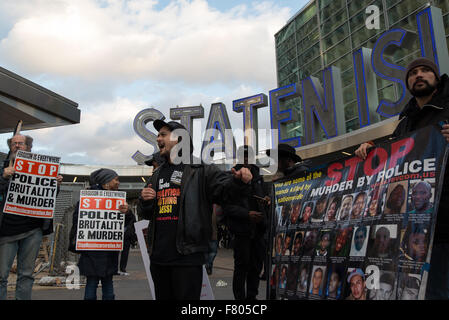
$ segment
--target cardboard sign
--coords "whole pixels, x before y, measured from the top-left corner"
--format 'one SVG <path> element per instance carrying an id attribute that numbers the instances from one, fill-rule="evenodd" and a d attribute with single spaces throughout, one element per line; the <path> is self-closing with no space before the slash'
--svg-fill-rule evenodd
<path id="1" fill-rule="evenodd" d="M 83 250 L 90 251 L 94 250 L 121 251 L 123 248 L 125 213 L 119 212 L 119 206 L 126 203 L 126 192 L 119 191 L 97 190 L 80 190 L 80 199 L 78 221 L 78 229 L 76 245 L 76 250 Z"/>
<path id="2" fill-rule="evenodd" d="M 142 257 L 143 262 L 149 285 L 151 296 L 153 300 L 155 300 L 154 283 L 151 275 L 150 268 L 151 263 L 150 258 L 148 254 L 148 250 L 144 235 L 143 230 L 148 228 L 149 224 L 149 220 L 141 220 L 134 224 Z M 215 300 L 212 288 L 206 270 L 203 264 L 203 271 L 202 288 L 201 293 L 200 300 Z"/>
<path id="3" fill-rule="evenodd" d="M 32 217 L 41 218 L 53 218 L 56 202 L 57 186 L 57 182 L 56 178 L 58 174 L 60 158 L 56 157 L 32 153 L 19 150 L 17 153 L 14 165 L 15 172 L 10 181 L 4 208 L 4 212 L 7 213 Z"/>

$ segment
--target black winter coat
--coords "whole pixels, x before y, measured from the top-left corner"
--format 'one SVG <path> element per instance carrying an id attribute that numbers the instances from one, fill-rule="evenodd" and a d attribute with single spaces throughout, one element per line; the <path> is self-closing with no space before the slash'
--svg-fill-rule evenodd
<path id="1" fill-rule="evenodd" d="M 212 231 L 212 220 L 213 204 L 217 204 L 223 207 L 228 200 L 230 190 L 245 190 L 249 186 L 236 179 L 228 172 L 224 172 L 215 165 L 201 164 L 186 164 L 183 173 L 181 180 L 181 190 L 179 208 L 179 218 L 177 228 L 176 241 L 177 251 L 181 254 L 186 255 L 198 252 L 208 252 Z M 150 257 L 153 249 L 155 230 L 155 219 L 157 208 L 158 208 L 156 199 L 144 201 L 140 198 L 140 206 L 142 214 L 144 218 L 150 220 L 149 231 L 147 237 L 147 245 Z M 147 185 L 151 183 L 153 187 L 157 186 L 159 173 L 167 163 L 163 163 L 153 174 L 148 181 Z"/>
<path id="2" fill-rule="evenodd" d="M 235 235 L 253 237 L 256 235 L 261 235 L 266 231 L 268 208 L 263 206 L 255 199 L 254 195 L 262 198 L 267 195 L 263 186 L 263 179 L 259 172 L 259 168 L 255 165 L 251 165 L 251 171 L 253 178 L 248 189 L 244 192 L 232 192 L 232 196 L 229 203 L 223 206 L 223 210 L 227 224 L 231 233 Z M 262 221 L 256 224 L 251 221 L 249 217 L 249 211 L 255 211 L 262 212 L 264 216 Z M 242 166 L 241 164 L 234 167 L 238 171 Z"/>
<path id="3" fill-rule="evenodd" d="M 436 92 L 430 101 L 421 108 L 417 107 L 416 99 L 412 98 L 401 113 L 399 117 L 400 121 L 392 135 L 395 138 L 399 138 L 406 134 L 424 127 L 428 125 L 432 125 L 444 120 L 449 120 L 449 78 L 447 74 L 442 75 Z M 435 242 L 449 242 L 449 170 L 448 163 L 444 177 L 442 192 L 442 196 L 440 200 L 437 218 L 435 237 Z"/>
<path id="4" fill-rule="evenodd" d="M 394 137 L 400 137 L 412 131 L 417 130 L 426 126 L 437 123 L 442 120 L 449 120 L 449 78 L 445 73 L 441 78 L 437 91 L 429 102 L 419 109 L 415 98 L 412 98 L 400 114 L 399 119 L 400 121 L 392 135 Z"/>
<path id="5" fill-rule="evenodd" d="M 133 244 L 137 242 L 137 236 L 135 232 L 135 229 L 134 224 L 136 221 L 134 214 L 130 213 L 125 215 L 125 224 L 124 229 L 125 227 L 124 234 L 124 241 Z"/>

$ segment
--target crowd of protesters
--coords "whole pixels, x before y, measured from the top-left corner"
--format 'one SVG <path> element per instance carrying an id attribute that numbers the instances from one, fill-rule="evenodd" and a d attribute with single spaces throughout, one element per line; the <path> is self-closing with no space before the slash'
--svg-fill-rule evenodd
<path id="1" fill-rule="evenodd" d="M 147 181 L 139 196 L 139 209 L 143 217 L 150 221 L 146 242 L 151 262 L 151 275 L 154 282 L 156 300 L 199 300 L 202 288 L 203 264 L 210 275 L 220 238 L 232 239 L 232 247 L 234 254 L 233 294 L 236 300 L 253 300 L 257 298 L 260 278 L 267 280 L 264 270 L 269 245 L 268 233 L 273 195 L 270 184 L 264 181 L 255 162 L 255 151 L 247 144 L 236 152 L 244 157 L 229 171 L 220 170 L 216 165 L 193 160 L 193 142 L 184 126 L 174 121 L 155 120 L 153 124 L 158 133 L 157 140 L 159 151 L 145 162 L 154 168 L 152 175 Z M 444 121 L 449 120 L 449 77 L 445 74 L 440 76 L 437 66 L 429 59 L 419 58 L 410 63 L 406 70 L 405 82 L 413 97 L 398 117 L 400 121 L 391 138 L 396 138 L 433 123 L 441 122 L 441 133 L 449 142 L 449 125 Z M 52 220 L 20 216 L 1 212 L 0 219 L 0 299 L 6 299 L 9 272 L 13 261 L 17 256 L 17 268 L 16 299 L 31 299 L 34 264 L 39 251 L 42 236 L 53 231 Z M 96 299 L 97 285 L 102 284 L 103 299 L 114 299 L 113 275 L 127 275 L 126 267 L 130 245 L 136 241 L 133 231 L 134 217 L 127 204 L 123 204 L 119 209 L 126 216 L 124 249 L 119 259 L 119 251 L 80 251 L 79 267 L 81 275 L 86 276 L 85 300 Z M 434 244 L 428 282 L 427 299 L 449 299 L 449 215 L 443 214 L 449 210 L 449 200 L 443 196 L 439 203 Z M 267 157 L 275 151 L 278 155 L 278 170 L 271 181 L 300 175 L 309 169 L 306 163 L 289 144 L 279 144 L 275 150 L 267 150 Z M 11 163 L 18 150 L 31 151 L 33 141 L 31 137 L 18 134 L 8 140 L 10 155 L 0 172 L 0 187 L 2 211 L 11 177 L 15 173 Z M 102 168 L 90 174 L 90 189 L 95 190 L 119 190 L 119 175 L 113 170 Z M 413 203 L 416 212 L 430 210 L 428 185 L 421 183 L 413 189 Z M 351 300 L 366 299 L 368 294 L 358 287 L 365 282 L 365 274 L 357 268 L 346 280 L 351 284 Z M 364 160 L 375 143 L 370 141 L 362 144 L 354 153 Z M 449 170 L 446 170 L 442 193 L 447 194 L 449 183 Z M 71 234 L 73 243 L 78 217 L 78 208 L 73 215 L 74 230 Z M 388 205 L 388 210 L 396 210 L 393 199 Z M 419 254 L 409 249 L 406 254 L 414 256 Z M 361 212 L 352 211 L 351 215 L 358 216 Z M 326 218 L 331 219 L 334 214 L 326 213 Z M 57 180 L 60 184 L 63 176 L 57 176 Z M 325 215 L 324 206 L 319 218 Z M 360 235 L 366 237 L 360 228 Z M 365 200 L 366 194 L 359 198 Z M 227 231 L 223 234 L 223 225 Z"/>

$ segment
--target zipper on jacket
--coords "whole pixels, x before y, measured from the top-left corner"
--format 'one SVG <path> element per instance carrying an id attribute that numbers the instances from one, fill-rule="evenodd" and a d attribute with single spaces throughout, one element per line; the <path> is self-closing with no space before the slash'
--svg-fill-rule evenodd
<path id="1" fill-rule="evenodd" d="M 181 227 L 183 222 L 183 207 L 185 195 L 186 186 L 194 172 L 190 166 L 189 165 L 185 165 L 184 167 L 183 174 L 181 181 L 180 199 L 178 215 L 178 224 L 176 238 L 176 243 L 177 251 L 181 254 L 183 254 L 183 248 L 179 240 L 180 238 L 179 236 L 182 231 L 184 231 L 184 227 Z"/>

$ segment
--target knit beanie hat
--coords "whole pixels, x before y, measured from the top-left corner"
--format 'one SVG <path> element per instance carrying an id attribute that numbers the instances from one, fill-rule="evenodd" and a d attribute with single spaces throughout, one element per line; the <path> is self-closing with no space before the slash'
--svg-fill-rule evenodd
<path id="1" fill-rule="evenodd" d="M 104 168 L 102 168 L 95 171 L 90 174 L 90 184 L 93 185 L 98 184 L 103 185 L 109 182 L 113 179 L 119 175 L 113 170 Z"/>
<path id="2" fill-rule="evenodd" d="M 419 66 L 425 66 L 431 69 L 435 75 L 436 78 L 439 83 L 440 79 L 440 76 L 438 68 L 434 62 L 426 58 L 422 57 L 414 60 L 407 66 L 405 80 L 406 85 L 408 90 L 411 90 L 408 86 L 408 82 L 409 72 L 413 69 Z"/>

